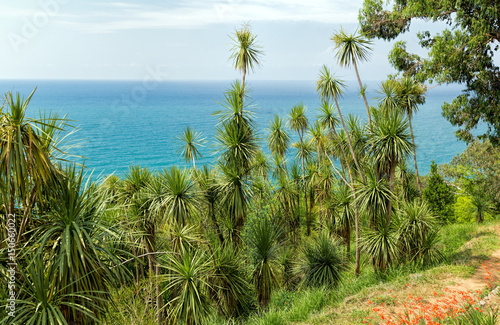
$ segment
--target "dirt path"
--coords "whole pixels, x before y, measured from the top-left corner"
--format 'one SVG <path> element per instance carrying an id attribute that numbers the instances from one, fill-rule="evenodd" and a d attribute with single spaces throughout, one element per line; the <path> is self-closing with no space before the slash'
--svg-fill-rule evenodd
<path id="1" fill-rule="evenodd" d="M 432 317 L 443 317 L 451 312 L 459 313 L 465 304 L 469 303 L 480 308 L 490 305 L 495 306 L 500 306 L 500 300 L 498 295 L 491 295 L 485 298 L 485 292 L 489 292 L 499 283 L 500 273 L 500 249 L 496 249 L 488 258 L 484 260 L 471 277 L 463 278 L 463 273 L 443 267 L 438 267 L 426 272 L 410 275 L 408 283 L 387 283 L 368 288 L 355 295 L 346 299 L 341 305 L 324 312 L 311 319 L 307 324 L 333 324 L 337 325 L 366 324 L 401 324 L 403 320 L 413 320 L 417 318 L 432 319 Z M 473 239 L 464 245 L 464 249 L 474 250 L 475 245 L 481 245 Z M 488 232 L 497 234 L 500 238 L 500 227 L 496 226 L 488 229 Z M 478 256 L 474 256 L 477 262 Z"/>
<path id="2" fill-rule="evenodd" d="M 400 304 L 396 303 L 392 306 L 383 305 L 372 307 L 372 310 L 378 315 L 373 317 L 368 317 L 362 320 L 369 324 L 399 324 L 406 320 L 414 320 L 420 318 L 426 319 L 429 321 L 435 317 L 439 318 L 443 318 L 447 315 L 458 313 L 463 310 L 464 305 L 469 304 L 482 309 L 487 305 L 497 306 L 499 301 L 498 295 L 490 295 L 485 298 L 485 293 L 491 291 L 498 283 L 498 279 L 500 275 L 500 248 L 492 253 L 490 257 L 483 261 L 471 277 L 465 279 L 454 276 L 450 277 L 445 275 L 438 280 L 436 284 L 431 286 L 433 290 L 431 295 L 428 284 L 423 286 L 423 288 L 408 289 L 414 293 L 409 293 L 407 298 Z M 500 228 L 495 226 L 494 231 L 500 237 Z"/>

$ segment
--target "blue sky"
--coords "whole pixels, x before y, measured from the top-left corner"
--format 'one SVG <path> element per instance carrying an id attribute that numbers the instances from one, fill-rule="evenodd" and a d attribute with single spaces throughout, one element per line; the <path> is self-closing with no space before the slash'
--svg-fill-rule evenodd
<path id="1" fill-rule="evenodd" d="M 0 7 L 0 79 L 143 79 L 153 70 L 164 79 L 235 79 L 238 75 L 228 60 L 230 53 L 230 35 L 244 22 L 250 22 L 265 53 L 261 66 L 248 78 L 275 80 L 316 80 L 320 66 L 326 64 L 347 81 L 356 78 L 353 71 L 337 68 L 330 36 L 342 26 L 346 31 L 354 32 L 357 27 L 357 16 L 363 0 L 236 0 L 138 1 L 28 0 L 1 2 Z M 381 80 L 392 70 L 386 59 L 392 44 L 375 40 L 370 61 L 360 66 L 361 77 L 365 80 Z M 404 36 L 407 41 L 417 49 L 415 32 Z"/>

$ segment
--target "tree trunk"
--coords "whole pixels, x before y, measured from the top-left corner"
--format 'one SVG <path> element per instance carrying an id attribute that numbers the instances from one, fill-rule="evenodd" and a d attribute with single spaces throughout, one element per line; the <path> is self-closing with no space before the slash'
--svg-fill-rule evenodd
<path id="1" fill-rule="evenodd" d="M 394 184 L 395 174 L 396 164 L 395 162 L 391 162 L 390 171 L 390 190 L 391 194 L 393 194 L 394 188 Z M 388 202 L 387 221 L 387 226 L 390 224 L 391 220 L 392 208 L 392 204 L 393 198 L 391 197 Z"/>
<path id="2" fill-rule="evenodd" d="M 409 116 L 409 123 L 412 141 L 413 147 L 413 155 L 416 175 L 418 190 L 419 188 L 419 195 L 420 203 L 422 203 L 422 192 L 420 180 L 419 175 L 416 158 L 416 148 L 415 144 L 413 131 L 412 126 L 411 119 Z"/>
<path id="3" fill-rule="evenodd" d="M 355 212 L 355 243 L 356 247 L 355 266 L 354 274 L 359 276 L 360 270 L 360 255 L 359 234 L 359 212 L 358 207 L 356 201 L 356 194 L 354 189 L 353 188 L 353 193 Z"/>
<path id="4" fill-rule="evenodd" d="M 311 190 L 309 190 L 309 211 L 307 224 L 308 226 L 308 237 L 310 234 L 311 222 L 312 216 L 312 212 L 314 205 L 314 192 L 311 188 Z"/>
<path id="5" fill-rule="evenodd" d="M 356 201 L 356 194 L 354 186 L 354 177 L 350 165 L 347 160 L 347 156 L 345 150 L 341 145 L 341 150 L 343 155 L 346 162 L 351 184 L 348 184 L 352 191 L 354 200 L 353 201 L 354 206 L 355 210 L 355 231 L 356 243 L 355 241 L 356 249 L 355 263 L 354 274 L 359 276 L 360 270 L 360 257 L 359 234 L 359 213 Z M 349 140 L 349 136 L 346 129 L 342 118 L 341 118 L 344 128 Z M 336 100 L 335 99 L 339 113 L 340 117 L 341 115 L 340 109 Z M 333 130 L 336 136 L 340 144 L 340 139 L 337 134 L 335 130 Z M 349 239 L 349 250 L 350 248 L 350 237 Z M 352 146 L 350 146 L 350 147 L 352 151 Z M 350 152 L 353 153 L 353 151 Z"/>
<path id="6" fill-rule="evenodd" d="M 215 230 L 221 244 L 222 246 L 224 243 L 224 239 L 222 233 L 221 233 L 219 225 L 218 225 L 214 211 L 213 203 L 209 203 L 209 213 L 211 217 L 212 221 L 214 225 Z"/>
<path id="7" fill-rule="evenodd" d="M 155 256 L 155 263 L 156 261 L 155 269 L 155 273 L 156 277 L 155 281 L 156 291 L 156 301 L 157 309 L 156 314 L 158 325 L 164 324 L 163 323 L 163 315 L 162 311 L 163 303 L 163 296 L 162 298 L 159 282 L 160 271 L 160 267 L 157 261 L 157 259 Z"/>
<path id="8" fill-rule="evenodd" d="M 368 116 L 369 122 L 369 127 L 370 131 L 372 129 L 372 125 L 371 118 L 370 109 L 367 101 L 365 92 L 363 91 L 363 87 L 361 82 L 358 70 L 356 61 L 354 59 L 353 61 L 357 78 L 360 88 L 360 90 L 362 93 Z"/>
<path id="9" fill-rule="evenodd" d="M 364 177 L 360 167 L 357 160 L 351 141 L 349 131 L 348 131 L 343 118 L 336 96 L 334 98 L 339 115 L 342 125 L 347 137 L 349 148 L 355 164 L 360 176 L 361 176 L 362 180 L 364 180 Z M 348 160 L 346 158 L 346 164 L 348 164 Z"/>
<path id="10" fill-rule="evenodd" d="M 351 237 L 351 227 L 348 223 L 347 225 L 346 234 L 346 255 L 347 263 L 351 262 L 350 261 L 350 251 L 351 243 L 350 245 Z"/>
<path id="11" fill-rule="evenodd" d="M 307 236 L 311 235 L 310 234 L 310 222 L 308 214 L 307 197 L 307 188 L 305 178 L 305 167 L 304 163 L 303 138 L 303 134 L 299 133 L 301 148 L 301 161 L 303 176 L 303 181 L 304 201 L 304 205 L 306 218 L 307 230 Z"/>

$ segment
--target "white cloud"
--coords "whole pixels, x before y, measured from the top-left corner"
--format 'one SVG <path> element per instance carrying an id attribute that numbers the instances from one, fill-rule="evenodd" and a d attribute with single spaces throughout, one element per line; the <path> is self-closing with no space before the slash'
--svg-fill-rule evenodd
<path id="1" fill-rule="evenodd" d="M 347 4 L 343 1 L 312 0 L 308 1 L 300 0 L 221 0 L 203 1 L 192 0 L 184 2 L 180 5 L 167 7 L 163 6 L 141 5 L 119 2 L 113 2 L 99 5 L 96 11 L 90 11 L 79 19 L 61 20 L 60 22 L 85 32 L 94 33 L 107 33 L 128 30 L 164 28 L 196 28 L 219 23 L 240 23 L 244 21 L 308 21 L 324 23 L 355 23 L 362 0 L 353 0 Z"/>

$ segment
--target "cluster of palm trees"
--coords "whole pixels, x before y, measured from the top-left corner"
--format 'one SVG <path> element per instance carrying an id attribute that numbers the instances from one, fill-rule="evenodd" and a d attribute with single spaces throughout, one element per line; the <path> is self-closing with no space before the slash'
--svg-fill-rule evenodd
<path id="1" fill-rule="evenodd" d="M 245 25 L 235 33 L 231 58 L 242 75 L 224 94 L 220 110 L 214 113 L 218 119 L 215 140 L 219 156 L 213 166 L 195 166 L 205 139 L 189 126 L 179 138 L 182 143 L 179 153 L 186 162 L 192 162 L 192 169 L 172 167 L 155 172 L 133 165 L 122 178 L 112 174 L 97 184 L 78 167 L 65 161 L 60 136 L 70 127 L 67 120 L 54 116 L 29 119 L 24 115 L 31 96 L 25 100 L 8 95 L 1 117 L 0 186 L 3 214 L 17 214 L 17 295 L 15 320 L 0 309 L 0 323 L 39 324 L 84 324 L 100 321 L 110 324 L 131 321 L 133 313 L 126 313 L 120 321 L 108 316 L 117 306 L 111 303 L 113 289 L 148 285 L 149 290 L 137 291 L 147 315 L 156 324 L 201 324 L 214 317 L 237 318 L 268 305 L 274 289 L 278 287 L 294 290 L 314 286 L 333 288 L 342 280 L 342 273 L 350 269 L 359 274 L 362 254 L 370 260 L 376 272 L 384 272 L 388 267 L 404 263 L 430 264 L 442 259 L 436 248 L 438 224 L 425 202 L 421 202 L 419 177 L 406 164 L 415 151 L 411 119 L 424 98 L 425 88 L 409 77 L 388 80 L 382 84 L 378 104 L 374 107 L 369 106 L 357 67 L 358 61 L 368 59 L 370 43 L 360 34 L 349 35 L 342 30 L 333 36 L 339 66 L 354 66 L 367 110 L 368 124 L 353 115 L 343 116 L 340 104 L 345 86 L 325 65 L 318 75 L 317 90 L 320 101 L 315 120 L 311 122 L 303 103 L 292 107 L 289 116 L 274 116 L 266 132 L 266 145 L 262 146 L 253 117 L 246 77 L 259 63 L 262 52 L 249 25 Z M 3 302 L 8 298 L 6 262 L 2 261 L 0 272 L 3 276 L 1 298 Z M 7 257 L 7 245 L 1 242 L 2 258 Z M 351 257 L 353 240 L 355 251 L 354 266 Z M 2 227 L 2 238 L 7 238 L 6 229 Z"/>

